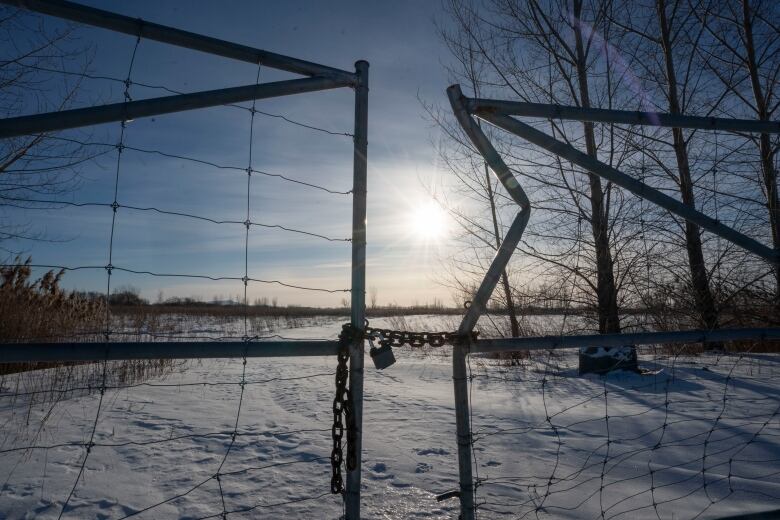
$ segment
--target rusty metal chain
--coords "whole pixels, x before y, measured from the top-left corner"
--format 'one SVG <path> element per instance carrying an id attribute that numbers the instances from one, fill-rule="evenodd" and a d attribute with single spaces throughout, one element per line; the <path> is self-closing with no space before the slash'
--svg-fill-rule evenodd
<path id="1" fill-rule="evenodd" d="M 416 332 L 377 328 L 373 328 L 367 326 L 364 333 L 366 337 L 374 338 L 378 341 L 380 345 L 401 346 L 407 345 L 414 348 L 421 348 L 427 344 L 433 347 L 440 347 L 446 344 L 453 344 L 462 339 L 461 335 L 456 332 Z M 472 339 L 476 339 L 478 332 L 471 332 L 468 336 Z"/>
<path id="2" fill-rule="evenodd" d="M 344 458 L 342 443 L 345 429 L 344 418 L 347 423 L 348 449 L 347 462 L 348 470 L 350 465 L 355 466 L 355 458 L 354 453 L 350 453 L 353 449 L 354 442 L 350 442 L 350 432 L 353 423 L 351 397 L 347 386 L 349 374 L 348 364 L 349 356 L 349 346 L 353 339 L 351 327 L 344 326 L 339 338 L 340 346 L 337 358 L 338 362 L 335 381 L 336 385 L 336 393 L 333 403 L 333 409 L 334 419 L 332 429 L 333 448 L 331 455 L 332 476 L 331 483 L 331 493 L 340 494 L 344 489 L 344 483 L 341 470 Z"/>
<path id="3" fill-rule="evenodd" d="M 369 338 L 376 339 L 380 345 L 399 346 L 408 345 L 416 349 L 427 345 L 438 348 L 446 344 L 452 344 L 463 338 L 456 332 L 413 332 L 369 327 L 367 321 L 365 330 L 359 330 L 349 323 L 345 324 L 339 337 L 340 344 L 336 374 L 336 393 L 333 403 L 333 421 L 332 432 L 333 446 L 331 454 L 332 477 L 331 482 L 331 492 L 338 495 L 344 491 L 344 482 L 342 474 L 342 464 L 345 460 L 343 449 L 344 434 L 346 429 L 347 445 L 346 466 L 348 470 L 354 470 L 357 464 L 355 449 L 355 428 L 351 396 L 348 388 L 349 370 L 348 366 L 350 345 L 358 338 Z M 476 340 L 477 332 L 473 332 L 466 336 Z"/>

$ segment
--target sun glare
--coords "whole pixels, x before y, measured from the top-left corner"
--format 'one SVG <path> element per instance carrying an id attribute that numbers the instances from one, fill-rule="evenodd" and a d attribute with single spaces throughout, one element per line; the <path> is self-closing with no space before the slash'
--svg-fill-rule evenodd
<path id="1" fill-rule="evenodd" d="M 427 241 L 436 241 L 444 238 L 448 230 L 448 220 L 446 212 L 434 201 L 427 201 L 413 210 L 410 216 L 410 227 L 413 233 L 418 237 Z"/>

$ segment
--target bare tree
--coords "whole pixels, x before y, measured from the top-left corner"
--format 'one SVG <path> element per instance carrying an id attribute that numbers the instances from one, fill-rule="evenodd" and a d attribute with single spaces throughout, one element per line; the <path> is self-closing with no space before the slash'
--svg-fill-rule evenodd
<path id="1" fill-rule="evenodd" d="M 76 100 L 91 57 L 90 50 L 76 40 L 73 28 L 56 24 L 53 29 L 43 17 L 12 8 L 0 7 L 0 117 L 4 118 L 36 112 L 64 110 Z M 39 134 L 0 140 L 0 248 L 9 253 L 17 252 L 11 242 L 44 239 L 43 235 L 30 224 L 20 220 L 14 208 L 41 208 L 40 204 L 31 203 L 30 199 L 45 199 L 74 189 L 78 183 L 78 166 L 99 154 L 85 146 L 82 141 L 60 135 Z"/>
<path id="2" fill-rule="evenodd" d="M 646 96 L 640 101 L 672 114 L 700 114 L 707 111 L 706 105 L 714 101 L 708 97 L 711 91 L 706 88 L 706 76 L 694 58 L 701 43 L 703 28 L 698 22 L 693 10 L 685 0 L 652 0 L 646 3 L 625 2 L 622 9 L 616 11 L 615 23 L 624 28 L 631 37 L 631 43 L 625 48 L 636 58 L 634 62 L 638 68 Z M 693 132 L 685 132 L 679 128 L 672 128 L 670 142 L 665 134 L 657 133 L 652 139 L 661 146 L 656 149 L 644 145 L 642 149 L 659 169 L 667 180 L 671 180 L 683 203 L 693 208 L 697 207 L 696 180 L 691 161 L 690 149 Z M 707 267 L 700 229 L 693 223 L 686 221 L 682 224 L 687 257 L 688 273 L 698 319 L 701 325 L 709 329 L 719 328 L 718 310 L 710 285 L 710 274 Z M 670 148 L 673 152 L 673 159 L 667 158 L 664 152 Z"/>
<path id="3" fill-rule="evenodd" d="M 496 97 L 588 107 L 596 106 L 613 107 L 618 104 L 623 75 L 615 69 L 610 47 L 619 36 L 611 25 L 609 14 L 613 2 L 607 1 L 586 3 L 581 0 L 551 0 L 543 1 L 488 0 L 477 4 L 451 0 L 446 4 L 457 28 L 444 36 L 459 66 L 468 65 L 467 53 L 475 54 L 482 76 L 478 84 L 482 90 Z M 627 272 L 615 272 L 633 264 L 625 258 L 614 258 L 623 251 L 615 246 L 615 239 L 629 240 L 630 219 L 625 219 L 633 204 L 613 186 L 594 175 L 574 169 L 557 158 L 493 136 L 502 146 L 502 151 L 525 181 L 524 188 L 534 194 L 534 207 L 546 213 L 541 219 L 538 210 L 522 247 L 522 253 L 559 272 L 556 276 L 575 286 L 573 301 L 587 304 L 592 295 L 600 332 L 620 332 L 619 304 L 621 279 Z M 582 143 L 588 154 L 615 165 L 623 161 L 625 151 L 612 126 L 589 123 L 571 124 L 551 121 L 548 126 L 555 136 L 571 143 Z M 460 78 L 471 79 L 466 72 Z"/>
<path id="4" fill-rule="evenodd" d="M 729 102 L 721 104 L 720 108 L 726 115 L 769 121 L 777 118 L 780 87 L 780 4 L 772 1 L 754 0 L 742 0 L 738 2 L 698 2 L 690 4 L 713 44 L 699 48 L 702 64 L 709 69 L 723 86 Z M 775 249 L 780 250 L 780 205 L 777 182 L 779 137 L 762 134 L 758 137 L 749 136 L 759 156 L 759 176 L 768 219 L 769 234 Z M 780 265 L 775 265 L 774 274 L 775 281 L 774 298 L 775 312 L 780 312 Z"/>
<path id="5" fill-rule="evenodd" d="M 442 157 L 459 180 L 457 190 L 463 195 L 474 200 L 479 207 L 467 210 L 448 203 L 441 197 L 435 198 L 453 218 L 462 233 L 460 239 L 468 244 L 467 249 L 474 247 L 488 254 L 482 255 L 479 270 L 487 257 L 491 257 L 500 249 L 505 231 L 500 220 L 496 189 L 499 181 L 491 175 L 487 164 L 476 153 L 454 126 L 448 126 L 447 119 L 432 111 L 432 107 L 426 107 L 441 127 L 447 126 L 447 131 L 460 148 L 466 151 L 470 156 L 467 165 L 455 164 L 448 155 L 448 151 L 444 151 Z M 443 29 L 440 33 L 444 41 L 448 43 L 453 53 L 457 53 L 459 62 L 461 66 L 457 72 L 452 71 L 454 76 L 460 76 L 471 86 L 474 93 L 479 97 L 482 77 L 482 67 L 476 58 L 472 42 L 461 32 L 451 33 Z M 507 270 L 501 272 L 501 293 L 493 298 L 492 307 L 505 310 L 509 321 L 509 334 L 513 337 L 520 337 L 520 329 L 515 302 Z M 462 301 L 471 296 L 473 277 L 467 276 L 466 288 L 460 278 L 462 269 L 450 270 L 450 278 L 458 286 L 458 292 L 463 294 Z M 487 222 L 481 215 L 489 215 Z"/>
<path id="6" fill-rule="evenodd" d="M 375 286 L 371 286 L 369 289 L 370 307 L 371 309 L 375 309 L 377 308 L 378 296 L 378 288 Z"/>

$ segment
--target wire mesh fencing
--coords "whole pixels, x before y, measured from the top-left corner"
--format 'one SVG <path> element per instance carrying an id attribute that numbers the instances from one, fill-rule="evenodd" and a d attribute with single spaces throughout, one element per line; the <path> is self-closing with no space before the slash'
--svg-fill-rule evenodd
<path id="1" fill-rule="evenodd" d="M 32 506 L 37 517 L 64 517 L 158 518 L 163 517 L 218 518 L 246 513 L 300 516 L 317 509 L 336 517 L 342 506 L 340 497 L 331 495 L 327 486 L 330 470 L 330 426 L 325 414 L 319 420 L 299 414 L 303 402 L 327 402 L 334 375 L 333 364 L 319 358 L 309 363 L 296 363 L 296 371 L 257 360 L 205 360 L 199 363 L 185 362 L 157 368 L 163 374 L 154 376 L 146 366 L 139 377 L 124 376 L 127 362 L 108 362 L 85 378 L 72 373 L 87 367 L 57 368 L 61 376 L 42 389 L 43 373 L 27 373 L 3 376 L 0 409 L 4 422 L 0 456 L 3 460 L 3 509 L 8 518 L 23 518 Z"/>
<path id="2" fill-rule="evenodd" d="M 335 277 L 333 287 L 317 286 L 303 270 L 284 269 L 287 277 L 256 274 L 269 250 L 305 252 L 314 241 L 340 249 L 321 256 L 349 259 L 352 237 L 348 218 L 353 190 L 328 185 L 323 166 L 292 174 L 258 166 L 269 162 L 269 125 L 286 125 L 291 131 L 317 133 L 352 154 L 354 133 L 325 128 L 289 115 L 259 108 L 256 101 L 222 105 L 224 131 L 240 137 L 241 143 L 221 153 L 202 149 L 202 136 L 181 132 L 187 122 L 178 121 L 178 141 L 149 126 L 156 121 L 134 121 L 125 113 L 115 127 L 24 135 L 6 143 L 11 154 L 17 146 L 23 158 L 3 165 L 1 204 L 5 217 L 40 222 L 67 221 L 77 232 L 64 239 L 43 237 L 32 261 L 21 256 L 2 263 L 3 342 L 17 344 L 68 344 L 107 353 L 87 363 L 31 360 L 0 366 L 0 467 L 3 517 L 222 518 L 263 514 L 317 517 L 343 514 L 342 496 L 330 493 L 332 417 L 326 413 L 332 402 L 336 360 L 329 357 L 302 358 L 299 363 L 274 363 L 248 356 L 249 349 L 267 341 L 335 343 L 342 319 L 285 311 L 270 302 L 273 288 L 299 295 L 324 294 L 335 298 L 350 294 L 348 270 Z M 184 89 L 138 80 L 139 62 L 154 55 L 155 45 L 144 55 L 141 21 L 131 47 L 124 76 L 47 67 L 44 60 L 22 60 L 13 65 L 26 74 L 52 74 L 86 84 L 119 86 L 125 108 L 149 93 L 184 94 Z M 212 294 L 228 290 L 227 302 L 214 298 L 226 313 L 198 314 L 199 300 L 177 297 L 153 308 L 127 300 L 128 282 L 147 279 L 167 283 L 212 284 Z M 109 360 L 108 353 L 117 342 L 132 344 L 194 342 L 225 343 L 225 359 L 178 360 L 161 352 L 160 359 Z M 271 190 L 295 198 L 291 207 L 333 207 L 327 219 L 315 220 L 338 232 L 304 228 L 313 221 L 305 218 L 272 222 L 257 216 L 271 213 Z M 162 222 L 170 222 L 169 242 L 152 254 L 138 254 L 146 235 Z M 64 170 L 87 171 L 81 185 L 59 186 L 56 177 Z M 89 291 L 77 293 L 62 289 L 62 276 L 78 275 Z M 234 258 L 216 263 L 203 238 L 211 238 Z M 264 81 L 261 50 L 251 76 L 257 87 Z M 178 238 L 186 221 L 188 234 L 202 239 L 194 247 Z M 13 241 L 38 238 L 17 233 L 0 238 Z M 161 174 L 178 178 L 155 184 Z M 211 273 L 216 265 L 229 272 Z M 207 177 L 209 186 L 196 186 Z"/>
<path id="3" fill-rule="evenodd" d="M 475 355 L 469 361 L 476 507 L 478 518 L 715 518 L 780 509 L 780 472 L 776 471 L 780 452 L 780 404 L 776 382 L 780 365 L 776 355 L 751 352 L 749 345 L 736 352 L 698 352 L 690 345 L 640 348 L 641 373 L 620 370 L 606 375 L 578 376 L 578 350 L 537 351 L 510 368 L 506 361 L 497 364 Z"/>
<path id="4" fill-rule="evenodd" d="M 104 253 L 86 261 L 81 251 L 65 263 L 54 246 L 44 260 L 7 262 L 2 264 L 7 313 L 24 300 L 13 293 L 20 287 L 50 295 L 65 320 L 81 312 L 75 326 L 16 330 L 6 338 L 15 343 L 101 344 L 106 357 L 93 364 L 61 363 L 5 370 L 0 377 L 2 499 L 10 516 L 89 517 L 148 517 L 220 518 L 250 516 L 335 517 L 344 512 L 342 501 L 327 487 L 332 468 L 334 359 L 308 358 L 292 363 L 273 363 L 249 357 L 249 350 L 268 340 L 335 342 L 341 318 L 268 314 L 249 304 L 256 286 L 337 298 L 352 292 L 352 326 L 363 326 L 363 287 L 350 287 L 335 275 L 331 286 L 314 284 L 304 271 L 263 274 L 253 260 L 265 257 L 265 233 L 281 233 L 280 241 L 307 240 L 338 248 L 354 240 L 317 219 L 277 220 L 265 218 L 271 201 L 262 182 L 276 183 L 324 198 L 314 202 L 292 196 L 294 211 L 325 208 L 332 215 L 352 197 L 365 197 L 365 189 L 331 186 L 310 167 L 299 175 L 266 160 L 257 145 L 260 120 L 345 142 L 360 163 L 359 132 L 349 133 L 264 109 L 252 103 L 222 105 L 231 123 L 245 125 L 227 158 L 208 153 L 204 141 L 175 149 L 160 131 L 153 143 L 127 112 L 114 130 L 116 141 L 70 132 L 21 136 L 31 146 L 50 143 L 80 150 L 63 164 L 56 155 L 4 169 L 2 204 L 19 213 L 95 212 L 76 226 L 101 219 Z M 746 350 L 725 354 L 699 354 L 668 348 L 641 352 L 645 373 L 618 373 L 603 377 L 576 377 L 576 358 L 567 350 L 510 360 L 509 365 L 472 355 L 469 366 L 470 417 L 477 511 L 481 517 L 704 517 L 776 507 L 778 478 L 776 358 Z M 372 404 L 366 465 L 373 489 L 396 497 L 390 505 L 373 501 L 369 511 L 383 516 L 452 516 L 454 505 L 432 505 L 436 493 L 455 486 L 453 438 L 442 439 L 452 421 L 448 383 L 452 376 L 440 361 L 412 360 L 396 379 L 392 372 L 373 374 L 367 398 Z M 118 277 L 213 284 L 238 296 L 228 296 L 233 312 L 210 315 L 124 308 Z M 216 250 L 231 242 L 234 256 L 216 263 L 207 249 L 157 243 L 159 250 L 176 252 L 183 263 L 149 261 L 149 254 L 125 241 L 127 225 L 137 219 L 151 227 L 152 218 L 212 229 Z M 111 346 L 126 342 L 213 342 L 231 346 L 232 360 L 113 360 Z M 62 191 L 14 181 L 71 169 L 94 160 L 106 161 L 109 181 L 83 198 L 67 198 Z M 56 70 L 61 75 L 120 86 L 125 110 L 141 88 L 180 96 L 184 89 L 137 80 L 144 23 L 139 21 L 125 76 Z M 81 275 L 83 280 L 101 279 L 101 294 L 66 296 L 58 287 L 60 276 L 49 269 Z M 132 188 L 173 172 L 193 175 L 170 189 L 169 197 L 152 197 Z M 192 196 L 195 172 L 217 177 L 208 212 Z M 252 70 L 253 88 L 259 88 L 266 70 L 259 57 Z M 316 257 L 305 246 L 288 260 Z M 416 388 L 411 400 L 402 389 L 411 382 Z M 35 272 L 44 273 L 34 286 L 26 285 Z M 29 70 L 52 72 L 36 61 Z M 227 195 L 215 187 L 235 183 Z M 359 211 L 353 236 L 361 237 Z M 360 429 L 348 424 L 348 439 Z M 52 307 L 41 320 L 51 323 Z M 362 337 L 352 346 L 362 351 Z"/>

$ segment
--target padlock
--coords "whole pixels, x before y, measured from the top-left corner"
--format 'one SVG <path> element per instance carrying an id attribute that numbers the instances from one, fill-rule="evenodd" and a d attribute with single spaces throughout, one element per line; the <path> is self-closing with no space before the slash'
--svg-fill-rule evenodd
<path id="1" fill-rule="evenodd" d="M 396 362 L 391 346 L 389 344 L 383 345 L 377 348 L 373 346 L 373 342 L 370 338 L 369 341 L 371 347 L 369 352 L 376 368 L 380 370 L 384 369 L 392 365 Z"/>

